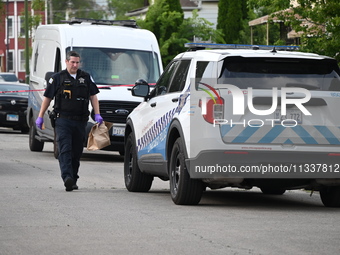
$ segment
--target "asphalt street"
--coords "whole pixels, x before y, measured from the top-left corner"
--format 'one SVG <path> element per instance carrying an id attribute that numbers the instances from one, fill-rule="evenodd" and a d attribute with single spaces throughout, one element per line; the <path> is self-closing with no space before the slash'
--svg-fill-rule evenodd
<path id="1" fill-rule="evenodd" d="M 257 189 L 249 190 L 231 189 L 207 190 L 198 206 L 177 206 L 171 201 L 168 183 L 156 178 L 149 193 L 130 193 L 125 188 L 123 178 L 123 158 L 116 153 L 99 151 L 89 153 L 85 148 L 80 168 L 79 191 L 65 192 L 60 175 L 58 162 L 53 155 L 52 144 L 46 143 L 43 152 L 30 152 L 28 145 L 28 135 L 6 129 L 0 128 L 0 255 L 66 254 L 70 255 L 115 254 L 266 254 L 340 254 L 339 230 L 340 209 L 323 207 L 317 192 L 311 196 L 305 191 L 289 191 L 281 196 L 264 195 Z"/>

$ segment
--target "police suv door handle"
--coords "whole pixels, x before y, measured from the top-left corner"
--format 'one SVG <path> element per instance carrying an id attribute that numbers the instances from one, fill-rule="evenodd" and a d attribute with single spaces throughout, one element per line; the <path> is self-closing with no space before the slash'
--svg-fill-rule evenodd
<path id="1" fill-rule="evenodd" d="M 179 100 L 178 96 L 177 98 L 173 98 L 172 101 L 173 102 L 178 102 Z"/>
<path id="2" fill-rule="evenodd" d="M 152 107 L 155 107 L 156 106 L 156 102 L 149 105 Z"/>

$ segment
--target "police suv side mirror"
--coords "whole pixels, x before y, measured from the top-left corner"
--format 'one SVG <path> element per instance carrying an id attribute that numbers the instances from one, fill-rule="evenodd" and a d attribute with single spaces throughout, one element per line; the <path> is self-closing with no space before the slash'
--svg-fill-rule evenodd
<path id="1" fill-rule="evenodd" d="M 139 85 L 135 85 L 131 90 L 131 92 L 133 96 L 142 97 L 146 100 L 149 94 L 150 87 L 148 86 L 150 85 L 145 84 L 137 84 Z"/>

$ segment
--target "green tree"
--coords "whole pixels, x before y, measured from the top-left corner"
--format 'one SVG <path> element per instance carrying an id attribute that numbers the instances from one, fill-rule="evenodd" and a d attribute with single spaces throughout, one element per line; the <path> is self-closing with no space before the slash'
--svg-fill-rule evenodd
<path id="1" fill-rule="evenodd" d="M 150 6 L 145 20 L 138 20 L 137 22 L 140 27 L 152 31 L 158 40 L 162 57 L 163 65 L 165 66 L 179 53 L 187 50 L 184 45 L 185 43 L 194 41 L 194 37 L 201 39 L 200 40 L 217 42 L 218 41 L 224 43 L 224 40 L 221 32 L 212 28 L 213 24 L 203 18 L 200 18 L 197 10 L 194 10 L 191 18 L 184 19 L 184 15 L 179 0 L 157 0 L 154 5 Z"/>
<path id="2" fill-rule="evenodd" d="M 309 52 L 314 52 L 333 57 L 340 61 L 339 48 L 340 50 L 340 4 L 339 0 L 298 0 L 299 6 L 293 8 L 293 13 L 283 15 L 287 17 L 286 22 L 291 25 L 296 32 L 302 31 L 301 42 L 302 50 Z M 295 19 L 296 15 L 302 17 L 299 19 Z"/>
<path id="3" fill-rule="evenodd" d="M 220 0 L 218 4 L 218 12 L 217 23 L 216 27 L 222 31 L 222 32 L 224 36 L 227 32 L 227 26 L 226 15 L 228 14 L 229 8 L 229 0 Z"/>
<path id="4" fill-rule="evenodd" d="M 260 17 L 266 15 L 271 14 L 275 12 L 289 8 L 291 0 L 248 0 L 247 3 L 248 7 L 252 9 L 259 15 L 256 16 Z"/>
<path id="5" fill-rule="evenodd" d="M 145 21 L 138 23 L 143 25 L 143 27 L 151 31 L 155 34 L 159 41 L 159 42 L 164 41 L 170 38 L 171 34 L 175 31 L 177 31 L 179 27 L 182 23 L 184 19 L 183 11 L 181 8 L 179 0 L 157 0 L 154 4 L 150 6 L 148 11 L 146 15 Z"/>
<path id="6" fill-rule="evenodd" d="M 259 9 L 268 8 L 268 10 L 277 11 L 280 6 L 283 7 L 280 12 L 274 14 L 280 19 L 284 21 L 285 25 L 289 26 L 297 32 L 303 32 L 300 39 L 301 41 L 301 50 L 309 52 L 313 52 L 333 57 L 340 61 L 339 48 L 340 50 L 340 4 L 339 0 L 297 0 L 297 6 L 287 6 L 287 0 L 275 0 L 271 1 L 267 0 L 248 0 L 248 3 Z M 273 5 L 277 8 L 272 9 Z M 289 11 L 285 10 L 289 7 Z"/>
<path id="7" fill-rule="evenodd" d="M 0 3 L 0 15 L 5 15 L 6 14 L 5 9 L 5 4 L 2 0 Z"/>
<path id="8" fill-rule="evenodd" d="M 218 41 L 224 43 L 225 43 L 221 32 L 212 28 L 212 23 L 203 18 L 200 18 L 197 10 L 194 10 L 191 18 L 184 19 L 183 22 L 176 32 L 173 32 L 168 40 L 164 41 L 160 46 L 164 66 L 168 63 L 179 53 L 187 50 L 184 43 L 192 42 L 195 38 L 201 41 L 210 41 L 214 42 Z"/>
<path id="9" fill-rule="evenodd" d="M 144 21 L 139 21 L 138 23 L 141 27 L 149 30 L 153 32 L 158 40 L 160 46 L 160 50 L 162 55 L 163 63 L 165 65 L 172 59 L 174 55 L 178 54 L 181 50 L 183 45 L 186 40 L 180 37 L 178 31 L 182 24 L 184 19 L 184 15 L 179 0 L 157 0 L 154 4 L 150 6 Z"/>
<path id="10" fill-rule="evenodd" d="M 124 0 L 126 1 L 118 0 L 107 0 L 109 10 L 112 16 L 114 16 L 116 20 L 128 19 L 127 18 L 125 15 L 128 11 L 134 10 L 143 7 L 146 3 L 148 1 L 142 0 Z"/>
<path id="11" fill-rule="evenodd" d="M 100 9 L 98 5 L 96 4 L 95 0 L 51 0 L 52 2 L 53 23 L 61 23 L 61 21 L 66 19 L 65 18 L 66 10 L 70 10 L 69 14 L 70 18 L 75 17 L 79 18 L 83 18 L 102 19 L 105 15 L 105 11 Z"/>
<path id="12" fill-rule="evenodd" d="M 43 18 L 42 13 L 44 10 L 45 12 L 45 0 L 33 0 L 31 3 L 31 9 L 32 9 L 36 12 L 40 12 L 40 14 L 34 15 L 29 17 L 29 22 L 28 26 L 31 32 L 32 30 L 37 28 L 39 24 L 41 24 Z M 30 11 L 29 14 L 30 16 Z"/>
<path id="13" fill-rule="evenodd" d="M 253 11 L 254 15 L 250 20 L 258 18 L 269 14 L 269 20 L 275 17 L 277 18 L 276 13 L 281 10 L 284 10 L 290 7 L 290 0 L 248 0 L 247 3 L 249 8 Z M 289 31 L 289 26 L 283 22 L 275 22 L 269 21 L 269 44 L 282 45 L 286 44 L 290 44 L 293 42 L 287 39 L 287 34 Z M 254 44 L 267 44 L 267 24 L 258 25 L 253 27 L 253 36 Z"/>
<path id="14" fill-rule="evenodd" d="M 207 20 L 203 18 L 199 17 L 198 11 L 197 9 L 192 12 L 192 17 L 185 19 L 184 20 L 181 27 L 180 26 L 179 35 L 183 38 L 185 38 L 188 42 L 193 41 L 194 41 L 194 38 L 198 39 L 202 41 L 207 41 L 225 43 L 222 32 L 219 30 L 213 29 L 213 23 L 212 23 Z"/>
<path id="15" fill-rule="evenodd" d="M 243 43 L 241 32 L 246 29 L 244 20 L 246 20 L 248 15 L 247 3 L 246 0 L 237 0 L 239 1 L 231 0 L 220 0 L 218 4 L 218 10 L 217 29 L 220 29 L 224 35 L 224 40 L 228 43 Z"/>

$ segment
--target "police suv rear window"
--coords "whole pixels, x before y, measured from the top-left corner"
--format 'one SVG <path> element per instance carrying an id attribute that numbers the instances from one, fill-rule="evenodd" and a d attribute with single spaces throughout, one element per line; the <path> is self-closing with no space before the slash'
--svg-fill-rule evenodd
<path id="1" fill-rule="evenodd" d="M 233 57 L 228 57 L 218 64 L 222 65 L 220 75 L 218 79 L 218 84 L 232 84 L 244 89 L 251 87 L 257 89 L 268 89 L 274 87 L 300 87 L 312 90 L 340 90 L 339 68 L 334 60 L 328 59 L 317 60 L 313 59 L 287 58 L 255 58 Z"/>

